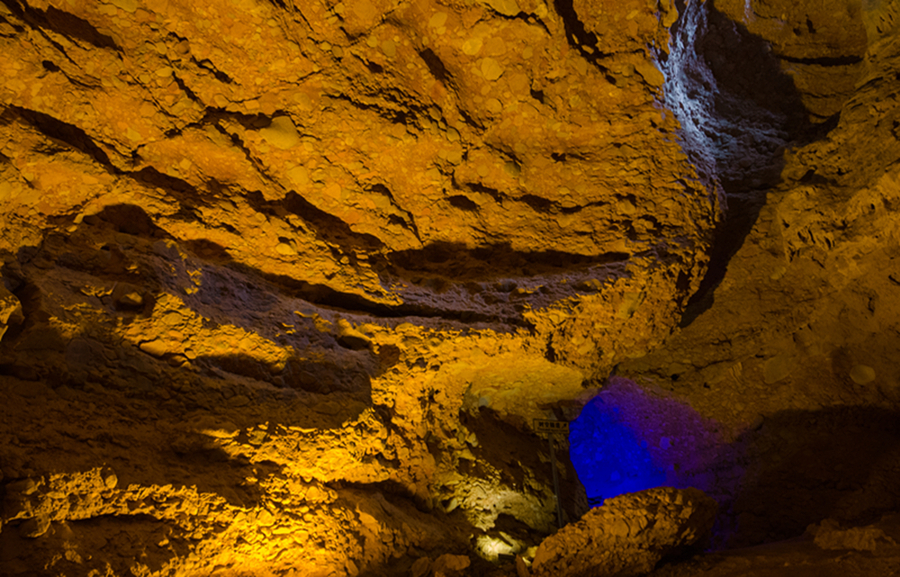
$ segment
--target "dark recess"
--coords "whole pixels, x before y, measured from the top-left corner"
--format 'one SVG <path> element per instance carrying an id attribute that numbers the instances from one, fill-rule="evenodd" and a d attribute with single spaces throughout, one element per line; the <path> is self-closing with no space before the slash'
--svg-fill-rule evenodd
<path id="1" fill-rule="evenodd" d="M 573 0 L 554 0 L 554 5 L 563 22 L 567 41 L 573 48 L 579 51 L 584 58 L 599 68 L 606 69 L 598 65 L 598 59 L 605 55 L 597 50 L 597 36 L 593 33 L 587 31 L 584 24 L 580 19 L 574 8 Z M 590 50 L 585 49 L 586 45 Z"/>
<path id="2" fill-rule="evenodd" d="M 9 8 L 12 13 L 35 28 L 42 28 L 75 40 L 80 40 L 100 49 L 109 48 L 118 51 L 122 50 L 110 36 L 102 34 L 91 24 L 87 21 L 74 15 L 51 6 L 45 11 L 32 7 L 17 0 L 3 0 L 4 4 Z"/>
<path id="3" fill-rule="evenodd" d="M 80 127 L 64 122 L 44 113 L 23 108 L 9 104 L 0 116 L 0 122 L 7 123 L 16 117 L 32 126 L 40 132 L 67 145 L 72 148 L 85 154 L 100 164 L 116 173 L 120 172 L 112 164 L 107 154 Z"/>
<path id="4" fill-rule="evenodd" d="M 715 78 L 717 84 L 711 104 L 721 124 L 706 130 L 720 129 L 728 137 L 727 146 L 737 142 L 758 159 L 758 167 L 753 174 L 730 172 L 728 168 L 742 149 L 733 147 L 726 153 L 718 149 L 715 153 L 724 155 L 716 160 L 727 168 L 709 167 L 717 172 L 728 206 L 725 218 L 716 229 L 708 270 L 698 290 L 689 301 L 679 324 L 683 329 L 713 305 L 714 291 L 724 277 L 730 260 L 737 252 L 752 229 L 766 200 L 767 193 L 781 184 L 785 148 L 806 144 L 824 138 L 836 124 L 837 118 L 813 125 L 792 77 L 786 74 L 768 42 L 750 33 L 743 24 L 733 21 L 715 8 L 714 3 L 687 6 L 678 2 L 680 17 L 672 29 L 673 38 L 703 62 Z M 706 11 L 706 24 L 703 30 L 684 31 L 687 12 L 701 9 Z M 700 84 L 696 72 L 681 72 L 694 80 L 696 93 L 710 93 L 711 87 Z M 776 124 L 761 126 L 759 118 L 746 112 L 754 109 L 764 111 Z M 686 150 L 701 171 L 706 164 L 692 151 Z M 776 146 L 771 134 L 782 134 L 783 142 Z M 857 61 L 855 57 L 836 60 L 850 65 Z M 692 45 L 687 45 L 687 38 L 694 34 L 698 36 Z M 674 59 L 670 56 L 664 66 L 673 67 Z M 741 61 L 740 73 L 736 73 L 735 63 Z"/>
<path id="5" fill-rule="evenodd" d="M 400 278 L 409 279 L 417 274 L 434 275 L 458 283 L 470 281 L 484 281 L 569 272 L 628 260 L 632 255 L 625 253 L 608 253 L 592 256 L 567 253 L 560 251 L 528 252 L 516 251 L 506 243 L 472 249 L 456 243 L 435 243 L 422 249 L 392 252 L 387 257 L 391 272 Z"/>
<path id="6" fill-rule="evenodd" d="M 451 77 L 448 71 L 442 61 L 429 47 L 419 52 L 419 54 L 428 67 L 431 74 L 443 84 L 447 84 Z"/>
<path id="7" fill-rule="evenodd" d="M 454 207 L 462 210 L 473 211 L 477 210 L 479 207 L 479 205 L 467 197 L 463 195 L 455 195 L 448 198 L 449 203 Z"/>

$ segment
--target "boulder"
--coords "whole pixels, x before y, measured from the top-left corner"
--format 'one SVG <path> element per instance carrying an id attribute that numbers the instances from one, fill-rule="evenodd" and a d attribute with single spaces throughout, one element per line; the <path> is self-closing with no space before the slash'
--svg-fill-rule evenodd
<path id="1" fill-rule="evenodd" d="M 637 493 L 626 494 L 607 500 L 603 506 L 592 509 L 577 522 L 569 525 L 544 540 L 538 548 L 532 566 L 532 574 L 536 576 L 572 577 L 625 576 L 639 575 L 651 571 L 662 558 L 682 548 L 696 544 L 711 531 L 718 508 L 716 502 L 698 489 L 655 488 Z"/>

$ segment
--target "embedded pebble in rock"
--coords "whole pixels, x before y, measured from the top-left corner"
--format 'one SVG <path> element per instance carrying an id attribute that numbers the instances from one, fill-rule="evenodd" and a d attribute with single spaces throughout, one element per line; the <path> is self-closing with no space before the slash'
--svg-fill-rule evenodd
<path id="1" fill-rule="evenodd" d="M 873 367 L 860 364 L 853 367 L 850 372 L 850 376 L 854 382 L 861 385 L 870 383 L 876 379 L 876 373 Z"/>
<path id="2" fill-rule="evenodd" d="M 270 126 L 260 130 L 260 135 L 269 143 L 281 149 L 289 149 L 300 143 L 300 139 L 295 126 L 290 117 L 284 116 L 273 117 Z"/>
<path id="3" fill-rule="evenodd" d="M 766 362 L 764 368 L 764 380 L 766 384 L 773 384 L 787 377 L 793 368 L 795 363 L 794 359 L 787 355 L 782 354 L 774 357 Z"/>

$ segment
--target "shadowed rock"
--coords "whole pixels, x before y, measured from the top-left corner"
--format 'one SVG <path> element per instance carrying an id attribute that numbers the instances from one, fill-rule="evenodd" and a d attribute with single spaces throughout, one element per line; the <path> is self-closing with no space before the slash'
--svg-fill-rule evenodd
<path id="1" fill-rule="evenodd" d="M 716 502 L 697 489 L 656 488 L 641 492 L 623 495 L 606 501 L 604 506 L 593 509 L 577 522 L 566 527 L 543 541 L 537 551 L 533 564 L 533 574 L 537 576 L 572 577 L 585 576 L 622 576 L 639 575 L 651 571 L 662 558 L 685 547 L 698 543 L 712 528 L 717 510 Z"/>

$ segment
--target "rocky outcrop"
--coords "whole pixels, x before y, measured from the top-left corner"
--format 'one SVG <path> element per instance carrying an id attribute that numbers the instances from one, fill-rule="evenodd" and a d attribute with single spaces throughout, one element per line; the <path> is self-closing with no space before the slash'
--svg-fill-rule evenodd
<path id="1" fill-rule="evenodd" d="M 327 5 L 239 2 L 182 8 L 177 4 L 7 3 L 3 93 L 5 154 L 3 250 L 11 255 L 41 244 L 48 233 L 107 219 L 120 231 L 165 237 L 205 261 L 223 262 L 295 288 L 310 304 L 342 308 L 355 315 L 432 318 L 434 322 L 481 322 L 501 331 L 533 326 L 548 354 L 591 375 L 602 374 L 628 351 L 648 348 L 670 329 L 664 323 L 698 284 L 719 208 L 679 149 L 676 121 L 657 110 L 662 78 L 646 45 L 664 49 L 675 8 L 667 3 L 649 10 L 643 3 L 618 8 L 630 24 L 598 45 L 594 29 L 609 17 L 533 2 L 480 3 L 459 12 L 435 2 L 400 7 L 366 0 Z"/>
<path id="2" fill-rule="evenodd" d="M 638 576 L 651 571 L 659 561 L 667 555 L 693 545 L 710 533 L 718 509 L 715 502 L 697 489 L 678 490 L 669 488 L 658 488 L 636 493 L 627 494 L 606 500 L 602 507 L 593 509 L 575 523 L 568 525 L 541 543 L 536 552 L 532 566 L 532 574 L 536 576 Z"/>
<path id="3" fill-rule="evenodd" d="M 21 304 L 14 294 L 10 293 L 6 287 L 0 284 L 0 340 L 10 327 L 18 325 L 24 320 Z"/>

